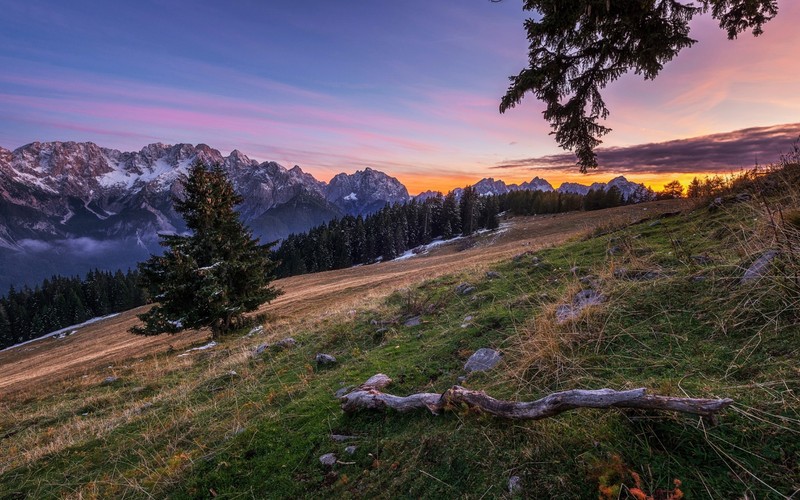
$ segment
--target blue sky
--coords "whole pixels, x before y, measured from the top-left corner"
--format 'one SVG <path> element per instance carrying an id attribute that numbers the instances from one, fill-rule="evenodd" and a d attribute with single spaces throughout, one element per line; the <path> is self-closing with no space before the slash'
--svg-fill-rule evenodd
<path id="1" fill-rule="evenodd" d="M 335 173 L 371 166 L 394 174 L 416 191 L 426 187 L 444 189 L 494 174 L 512 182 L 545 172 L 549 179 L 578 177 L 573 167 L 539 170 L 534 159 L 560 153 L 540 115 L 542 105 L 531 98 L 507 114 L 499 115 L 497 108 L 510 76 L 525 66 L 527 45 L 521 23 L 526 17 L 518 1 L 458 0 L 385 2 L 381 1 L 189 2 L 163 1 L 117 2 L 0 1 L 0 65 L 0 146 L 12 149 L 36 140 L 94 141 L 103 146 L 134 151 L 151 142 L 209 144 L 226 154 L 235 148 L 256 159 L 277 161 L 287 166 L 297 164 L 326 181 Z M 758 40 L 746 35 L 731 43 L 710 19 L 698 20 L 694 34 L 702 43 L 680 55 L 654 83 L 627 76 L 607 89 L 613 133 L 606 137 L 606 146 L 624 147 L 797 122 L 800 115 L 800 71 L 795 57 L 800 38 L 794 26 L 800 13 L 797 4 L 783 0 L 780 13 Z M 640 179 L 656 179 L 674 172 L 662 165 L 641 168 Z M 617 173 L 609 166 L 596 174 L 607 178 Z M 700 170 L 722 170 L 721 164 L 706 163 Z M 516 165 L 498 174 L 497 165 Z"/>

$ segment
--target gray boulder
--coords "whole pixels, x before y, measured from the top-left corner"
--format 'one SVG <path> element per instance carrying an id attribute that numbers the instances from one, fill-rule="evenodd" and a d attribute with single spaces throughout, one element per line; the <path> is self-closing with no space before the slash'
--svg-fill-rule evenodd
<path id="1" fill-rule="evenodd" d="M 777 250 L 772 250 L 772 249 L 765 252 L 753 262 L 745 272 L 740 281 L 741 284 L 752 282 L 765 275 L 769 269 L 772 263 L 781 253 Z"/>
<path id="2" fill-rule="evenodd" d="M 563 323 L 577 318 L 585 308 L 592 306 L 601 304 L 605 300 L 604 296 L 594 289 L 584 289 L 576 294 L 571 304 L 561 304 L 556 310 L 556 319 L 558 323 Z"/>
<path id="3" fill-rule="evenodd" d="M 464 370 L 468 373 L 480 371 L 487 371 L 495 367 L 502 360 L 502 354 L 492 349 L 486 348 L 480 348 L 473 354 L 470 357 L 464 365 Z"/>
<path id="4" fill-rule="evenodd" d="M 509 478 L 508 485 L 508 492 L 512 495 L 514 495 L 522 493 L 522 489 L 521 478 L 515 475 Z"/>
<path id="5" fill-rule="evenodd" d="M 317 353 L 315 357 L 315 362 L 319 365 L 331 365 L 336 363 L 337 361 L 335 357 L 331 355 L 323 353 Z"/>
<path id="6" fill-rule="evenodd" d="M 329 438 L 335 442 L 344 442 L 353 440 L 357 440 L 358 438 L 357 436 L 347 435 L 331 434 Z"/>
<path id="7" fill-rule="evenodd" d="M 463 296 L 473 294 L 477 289 L 471 284 L 466 282 L 458 285 L 455 289 L 456 293 Z"/>
<path id="8" fill-rule="evenodd" d="M 419 326 L 421 323 L 421 317 L 419 316 L 415 316 L 410 318 L 405 321 L 404 326 L 408 327 L 412 327 Z"/>
<path id="9" fill-rule="evenodd" d="M 337 456 L 333 453 L 328 453 L 319 457 L 319 460 L 322 465 L 326 467 L 331 467 L 335 465 L 337 461 Z"/>
<path id="10" fill-rule="evenodd" d="M 255 356 L 259 356 L 268 350 L 273 350 L 277 351 L 286 349 L 294 347 L 296 345 L 296 341 L 292 337 L 288 337 L 273 344 L 265 343 L 261 344 L 254 349 L 253 354 Z"/>

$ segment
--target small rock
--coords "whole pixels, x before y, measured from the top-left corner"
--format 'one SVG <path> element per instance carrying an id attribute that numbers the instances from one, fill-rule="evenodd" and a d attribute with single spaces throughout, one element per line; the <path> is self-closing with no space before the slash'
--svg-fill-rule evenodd
<path id="1" fill-rule="evenodd" d="M 419 326 L 421 323 L 421 317 L 419 316 L 415 316 L 410 318 L 405 321 L 404 326 L 408 327 L 412 327 Z"/>
<path id="2" fill-rule="evenodd" d="M 153 407 L 153 403 L 151 402 L 146 402 L 134 410 L 135 415 L 136 414 L 140 414 L 146 411 L 152 407 Z"/>
<path id="3" fill-rule="evenodd" d="M 622 251 L 621 247 L 615 245 L 608 249 L 607 252 L 608 255 L 616 255 L 622 252 Z"/>
<path id="4" fill-rule="evenodd" d="M 277 342 L 271 346 L 273 349 L 277 349 L 281 350 L 295 347 L 297 343 L 296 340 L 291 337 L 287 337 Z"/>
<path id="5" fill-rule="evenodd" d="M 604 300 L 603 295 L 592 289 L 584 289 L 577 293 L 573 299 L 572 304 L 563 304 L 557 307 L 556 312 L 556 318 L 558 323 L 562 323 L 577 318 L 583 310 L 587 307 L 601 304 Z"/>
<path id="6" fill-rule="evenodd" d="M 528 251 L 521 253 L 514 256 L 513 259 L 514 262 L 520 262 L 526 257 L 530 255 L 534 255 L 532 251 Z"/>
<path id="7" fill-rule="evenodd" d="M 716 210 L 723 206 L 725 200 L 721 197 L 716 197 L 709 205 L 708 210 L 712 211 Z"/>
<path id="8" fill-rule="evenodd" d="M 694 255 L 690 257 L 696 264 L 701 265 L 708 265 L 712 263 L 713 261 L 711 258 L 704 254 L 700 255 Z"/>
<path id="9" fill-rule="evenodd" d="M 328 453 L 319 457 L 319 460 L 322 465 L 327 467 L 331 467 L 335 465 L 337 461 L 337 456 L 333 453 Z"/>
<path id="10" fill-rule="evenodd" d="M 576 275 L 580 272 L 580 268 L 577 266 L 572 266 L 569 271 L 571 274 Z"/>
<path id="11" fill-rule="evenodd" d="M 473 293 L 477 290 L 474 286 L 469 283 L 466 283 L 466 282 L 459 285 L 455 288 L 455 292 L 460 295 L 468 295 Z"/>
<path id="12" fill-rule="evenodd" d="M 110 377 L 106 377 L 102 382 L 101 385 L 109 385 L 114 383 L 119 380 L 118 377 L 114 376 L 108 376 Z"/>
<path id="13" fill-rule="evenodd" d="M 501 360 L 502 354 L 492 349 L 486 348 L 480 348 L 473 354 L 470 357 L 464 365 L 464 370 L 468 373 L 478 371 L 487 371 L 495 367 Z"/>
<path id="14" fill-rule="evenodd" d="M 653 227 L 658 226 L 662 224 L 661 220 L 654 220 L 648 224 L 648 227 Z"/>
<path id="15" fill-rule="evenodd" d="M 502 278 L 502 275 L 498 272 L 492 271 L 490 271 L 486 273 L 486 277 L 489 279 L 498 279 Z"/>
<path id="16" fill-rule="evenodd" d="M 357 436 L 347 435 L 331 434 L 329 438 L 335 442 L 344 442 L 348 441 L 357 440 L 358 438 Z"/>
<path id="17" fill-rule="evenodd" d="M 749 201 L 753 198 L 750 194 L 746 192 L 741 192 L 743 193 L 738 193 L 735 197 L 735 201 L 738 202 L 744 202 Z"/>
<path id="18" fill-rule="evenodd" d="M 467 380 L 467 377 L 462 375 L 462 376 L 457 377 L 457 383 L 461 384 Z"/>
<path id="19" fill-rule="evenodd" d="M 257 334 L 262 333 L 264 328 L 262 324 L 253 328 L 248 332 L 247 337 L 250 337 Z"/>
<path id="20" fill-rule="evenodd" d="M 509 478 L 508 485 L 508 490 L 511 495 L 518 494 L 522 492 L 521 478 L 515 475 Z"/>
<path id="21" fill-rule="evenodd" d="M 357 447 L 353 445 L 349 445 L 351 446 L 347 446 L 344 451 L 348 454 L 350 455 L 354 455 L 356 453 Z"/>
<path id="22" fill-rule="evenodd" d="M 255 356 L 259 356 L 261 355 L 269 349 L 270 345 L 268 343 L 264 343 L 259 345 L 258 345 L 253 352 L 254 357 Z"/>
<path id="23" fill-rule="evenodd" d="M 769 250 L 765 252 L 753 262 L 745 272 L 740 281 L 741 284 L 747 283 L 762 277 L 769 269 L 771 262 L 781 253 L 776 250 Z"/>
<path id="24" fill-rule="evenodd" d="M 694 282 L 701 282 L 706 281 L 707 277 L 704 275 L 695 275 L 691 277 L 691 281 Z"/>
<path id="25" fill-rule="evenodd" d="M 335 364 L 337 361 L 335 357 L 331 355 L 323 353 L 317 353 L 315 357 L 315 362 L 319 365 L 326 365 Z"/>
<path id="26" fill-rule="evenodd" d="M 355 386 L 349 385 L 351 386 L 346 386 L 339 389 L 335 392 L 335 397 L 337 398 L 341 398 L 343 397 L 351 391 L 354 387 Z"/>

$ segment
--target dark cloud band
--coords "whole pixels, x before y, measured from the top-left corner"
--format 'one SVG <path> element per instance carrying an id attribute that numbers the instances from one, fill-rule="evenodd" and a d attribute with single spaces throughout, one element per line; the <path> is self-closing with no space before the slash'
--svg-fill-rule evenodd
<path id="1" fill-rule="evenodd" d="M 782 154 L 788 152 L 800 135 L 800 123 L 759 127 L 686 139 L 624 147 L 597 149 L 598 159 L 601 168 L 621 173 L 661 173 L 726 172 L 777 162 Z M 569 153 L 507 161 L 490 168 L 495 169 L 568 170 L 576 169 L 574 156 Z"/>

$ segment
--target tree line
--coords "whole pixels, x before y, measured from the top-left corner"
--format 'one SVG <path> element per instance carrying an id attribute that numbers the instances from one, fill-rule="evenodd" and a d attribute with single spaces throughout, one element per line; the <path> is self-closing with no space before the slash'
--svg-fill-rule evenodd
<path id="1" fill-rule="evenodd" d="M 473 235 L 477 231 L 498 229 L 502 214 L 515 215 L 549 214 L 583 210 L 596 210 L 641 201 L 638 197 L 625 198 L 617 188 L 591 190 L 585 195 L 567 193 L 520 190 L 500 195 L 480 196 L 474 187 L 466 187 L 458 197 L 455 192 L 402 204 L 388 205 L 373 215 L 334 219 L 301 234 L 290 235 L 277 250 L 272 250 L 268 262 L 277 263 L 276 275 L 282 277 L 343 268 L 397 258 L 404 253 L 437 240 Z M 259 246 L 242 227 L 226 224 L 219 238 L 221 251 L 227 248 L 252 248 L 236 259 L 226 258 L 207 249 L 207 245 L 190 245 L 193 237 L 166 236 L 171 249 L 163 256 L 155 256 L 143 266 L 150 279 L 143 279 L 138 271 L 114 272 L 95 270 L 88 273 L 85 278 L 54 276 L 32 289 L 26 286 L 17 291 L 13 286 L 5 297 L 0 298 L 0 349 L 94 318 L 131 309 L 146 304 L 148 296 L 162 296 L 180 280 L 170 278 L 163 291 L 149 286 L 156 277 L 166 276 L 164 266 L 177 247 L 184 250 L 197 247 L 199 253 L 184 263 L 192 261 L 202 279 L 187 289 L 208 291 L 208 296 L 214 298 L 218 289 L 229 289 L 214 276 L 223 271 L 227 281 L 239 275 L 229 270 L 230 262 L 260 262 L 253 252 L 268 251 L 271 245 Z M 196 294 L 181 301 L 172 316 L 180 317 L 180 325 L 166 317 L 155 326 L 173 325 L 175 330 L 189 326 L 192 306 L 197 300 Z M 228 217 L 223 219 L 233 224 L 234 214 L 229 210 L 238 200 L 231 196 L 207 196 L 203 198 L 223 200 Z M 187 217 L 208 212 L 186 206 Z M 167 266 L 183 276 L 182 266 Z M 208 185 L 224 185 L 222 178 Z M 202 170 L 207 174 L 221 176 L 219 172 Z M 217 263 L 223 260 L 229 262 L 226 267 Z M 263 274 L 246 272 L 250 276 Z"/>
<path id="2" fill-rule="evenodd" d="M 129 270 L 125 273 L 94 270 L 88 273 L 85 278 L 54 276 L 32 289 L 26 286 L 18 291 L 12 286 L 6 296 L 0 298 L 0 348 L 5 348 L 84 321 L 96 317 L 124 311 L 145 304 L 147 296 L 138 283 L 138 272 Z"/>
<path id="3" fill-rule="evenodd" d="M 346 268 L 356 265 L 392 260 L 410 250 L 427 245 L 437 239 L 447 240 L 460 236 L 469 236 L 482 229 L 493 230 L 499 227 L 500 215 L 504 213 L 516 215 L 549 214 L 580 210 L 596 210 L 641 201 L 637 198 L 626 199 L 618 188 L 591 190 L 585 195 L 566 193 L 521 190 L 499 195 L 480 196 L 474 187 L 468 186 L 458 196 L 452 191 L 445 195 L 439 195 L 422 200 L 412 199 L 409 203 L 388 205 L 376 213 L 366 216 L 346 216 L 315 227 L 306 232 L 288 236 L 273 254 L 271 259 L 279 263 L 275 273 L 281 277 Z"/>

